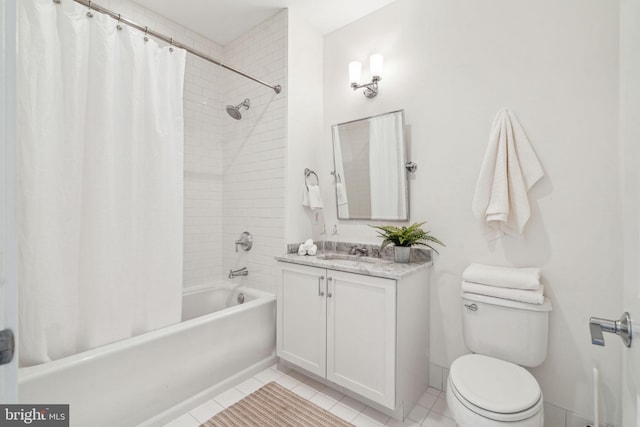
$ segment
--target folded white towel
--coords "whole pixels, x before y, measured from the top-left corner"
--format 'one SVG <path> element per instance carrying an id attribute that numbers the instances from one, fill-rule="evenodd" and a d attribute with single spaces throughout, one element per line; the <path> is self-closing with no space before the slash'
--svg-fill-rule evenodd
<path id="1" fill-rule="evenodd" d="M 464 281 L 487 285 L 508 288 L 534 290 L 540 285 L 540 268 L 514 268 L 493 266 L 473 263 L 469 265 L 464 271 L 462 275 Z"/>
<path id="2" fill-rule="evenodd" d="M 540 284 L 536 290 L 511 289 L 485 285 L 471 282 L 463 281 L 462 284 L 462 291 L 477 294 L 500 298 L 523 302 L 533 304 L 544 304 L 544 286 Z"/>
<path id="3" fill-rule="evenodd" d="M 314 244 L 313 240 L 311 239 L 307 239 L 301 246 L 306 250 L 308 251 Z"/>
<path id="4" fill-rule="evenodd" d="M 342 182 L 337 182 L 336 185 L 337 205 L 340 206 L 348 204 L 348 201 L 345 187 Z"/>
<path id="5" fill-rule="evenodd" d="M 309 203 L 309 207 L 313 209 L 323 208 L 323 203 L 321 195 L 320 187 L 317 185 L 308 185 Z"/>
<path id="6" fill-rule="evenodd" d="M 493 123 L 488 145 L 476 186 L 472 206 L 472 210 L 475 216 L 485 221 L 488 226 L 494 231 L 494 237 L 501 237 L 506 233 L 516 236 L 520 236 L 524 227 L 530 216 L 530 209 L 527 194 L 529 190 L 544 174 L 538 159 L 535 154 L 525 133 L 514 114 L 505 108 L 497 114 Z"/>
<path id="7" fill-rule="evenodd" d="M 307 250 L 305 249 L 303 244 L 301 244 L 298 249 L 298 255 L 302 256 L 307 254 Z"/>
<path id="8" fill-rule="evenodd" d="M 307 251 L 307 254 L 311 256 L 312 256 L 316 255 L 317 251 L 317 245 L 313 244 Z"/>

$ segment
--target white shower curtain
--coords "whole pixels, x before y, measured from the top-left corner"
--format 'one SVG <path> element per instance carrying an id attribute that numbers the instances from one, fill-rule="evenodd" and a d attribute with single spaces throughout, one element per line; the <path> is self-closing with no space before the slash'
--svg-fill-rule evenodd
<path id="1" fill-rule="evenodd" d="M 69 0 L 57 4 L 50 0 L 20 0 L 19 5 L 18 159 L 19 187 L 20 362 L 22 366 L 39 364 L 180 321 L 181 314 L 183 182 L 183 127 L 182 98 L 185 58 L 185 50 L 158 46 L 153 40 L 145 42 L 141 33 L 130 28 L 116 29 L 116 21 L 95 11 L 92 18 L 86 17 L 87 8 Z"/>
<path id="2" fill-rule="evenodd" d="M 398 166 L 404 158 L 404 142 L 402 136 L 401 121 L 394 114 L 377 117 L 369 122 L 369 162 L 371 194 L 371 218 L 376 219 L 397 219 L 406 217 L 406 205 L 404 197 L 406 187 L 405 168 Z"/>

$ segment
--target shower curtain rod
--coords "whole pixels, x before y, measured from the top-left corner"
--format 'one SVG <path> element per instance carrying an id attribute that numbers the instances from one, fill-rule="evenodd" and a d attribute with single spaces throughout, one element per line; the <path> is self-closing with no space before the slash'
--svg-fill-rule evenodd
<path id="1" fill-rule="evenodd" d="M 89 8 L 89 11 L 93 10 L 110 16 L 119 22 L 144 32 L 145 34 L 161 40 L 175 47 L 181 48 L 194 55 L 202 59 L 215 64 L 219 66 L 272 89 L 278 94 L 281 92 L 281 85 L 271 85 L 263 81 L 223 63 L 199 51 L 176 41 L 174 39 L 152 30 L 145 26 L 140 25 L 110 10 L 95 4 L 91 1 L 85 0 L 72 0 Z M 52 0 L 56 3 L 61 3 L 61 0 Z"/>

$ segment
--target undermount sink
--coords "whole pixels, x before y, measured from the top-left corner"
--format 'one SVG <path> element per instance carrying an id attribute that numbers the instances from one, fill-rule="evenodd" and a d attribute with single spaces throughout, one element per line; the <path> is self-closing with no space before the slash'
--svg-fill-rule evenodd
<path id="1" fill-rule="evenodd" d="M 358 264 L 362 263 L 377 264 L 388 264 L 393 261 L 380 258 L 371 257 L 354 255 L 344 254 L 325 254 L 323 255 L 319 255 L 317 259 L 329 260 L 341 263 Z"/>

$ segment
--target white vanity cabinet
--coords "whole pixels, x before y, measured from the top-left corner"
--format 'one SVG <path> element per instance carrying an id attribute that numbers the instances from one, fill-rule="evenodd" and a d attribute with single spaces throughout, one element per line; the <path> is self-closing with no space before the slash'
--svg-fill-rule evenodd
<path id="1" fill-rule="evenodd" d="M 428 346 L 428 277 L 426 268 L 401 279 L 385 278 L 293 263 L 279 262 L 281 277 L 278 285 L 277 320 L 277 355 L 282 359 L 363 398 L 367 402 L 376 402 L 397 417 L 403 418 L 427 387 Z"/>
<path id="2" fill-rule="evenodd" d="M 277 355 L 281 358 L 303 368 L 312 373 L 322 377 L 326 377 L 326 308 L 327 304 L 326 291 L 326 270 L 319 268 L 280 263 L 282 275 L 277 292 Z"/>

